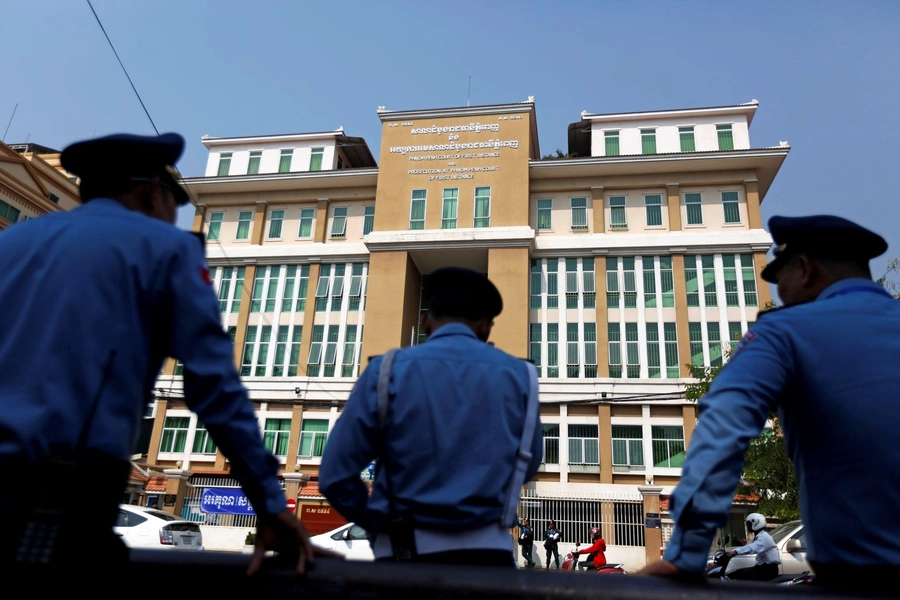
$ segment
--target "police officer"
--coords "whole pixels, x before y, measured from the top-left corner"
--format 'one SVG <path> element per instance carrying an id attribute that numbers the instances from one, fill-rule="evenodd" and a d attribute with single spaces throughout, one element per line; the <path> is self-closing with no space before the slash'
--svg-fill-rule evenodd
<path id="1" fill-rule="evenodd" d="M 783 426 L 785 441 L 798 476 L 809 558 L 819 584 L 838 586 L 849 584 L 855 592 L 887 586 L 889 572 L 900 572 L 900 450 L 896 443 L 900 422 L 897 400 L 900 387 L 900 304 L 870 277 L 869 260 L 884 253 L 888 246 L 882 237 L 846 219 L 827 215 L 791 218 L 775 216 L 769 222 L 776 257 L 760 274 L 765 281 L 776 283 L 784 308 L 763 312 L 700 403 L 700 415 L 684 464 L 681 481 L 669 500 L 676 526 L 662 561 L 645 567 L 643 574 L 672 575 L 703 572 L 716 528 L 724 525 L 749 442 L 759 435 L 771 411 L 777 410 Z"/>
<path id="2" fill-rule="evenodd" d="M 278 462 L 264 447 L 253 407 L 232 362 L 233 345 L 222 327 L 201 244 L 196 236 L 174 227 L 177 209 L 190 199 L 177 180 L 173 166 L 183 152 L 184 139 L 176 133 L 150 137 L 120 134 L 72 144 L 60 155 L 64 169 L 81 177 L 82 206 L 17 225 L 0 234 L 0 253 L 6 260 L 0 275 L 0 304 L 8 314 L 0 333 L 0 509 L 7 521 L 0 531 L 0 571 L 11 565 L 104 565 L 127 559 L 127 551 L 111 530 L 126 483 L 139 422 L 164 359 L 169 355 L 183 361 L 185 397 L 230 462 L 258 516 L 257 548 L 249 569 L 255 573 L 268 549 L 294 557 L 300 572 L 313 558 L 306 530 L 288 509 L 277 475 Z M 84 489 L 87 501 L 72 501 L 73 492 Z"/>
<path id="3" fill-rule="evenodd" d="M 421 323 L 429 341 L 399 351 L 385 377 L 390 404 L 383 430 L 379 423 L 378 386 L 384 356 L 372 358 L 357 382 L 343 412 L 332 431 L 321 464 L 319 486 L 326 498 L 346 519 L 364 526 L 374 538 L 373 549 L 376 560 L 405 560 L 454 564 L 515 566 L 509 532 L 517 523 L 515 511 L 522 484 L 533 477 L 542 459 L 542 433 L 537 405 L 537 376 L 532 365 L 487 344 L 494 318 L 502 311 L 502 299 L 496 287 L 483 274 L 451 266 L 431 273 L 424 284 L 428 310 Z M 371 499 L 359 476 L 360 471 L 377 458 L 378 462 Z"/>

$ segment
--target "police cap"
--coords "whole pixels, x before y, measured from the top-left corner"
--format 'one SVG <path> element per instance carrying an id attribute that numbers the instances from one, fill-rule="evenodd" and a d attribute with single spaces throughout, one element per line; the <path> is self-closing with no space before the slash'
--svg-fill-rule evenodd
<path id="1" fill-rule="evenodd" d="M 436 317 L 455 317 L 473 320 L 486 319 L 493 319 L 502 312 L 503 305 L 501 295 L 493 283 L 484 275 L 470 269 L 458 267 L 447 267 L 436 270 L 425 278 L 425 295 L 429 311 Z"/>
<path id="2" fill-rule="evenodd" d="M 145 136 L 130 134 L 116 134 L 74 143 L 63 150 L 60 158 L 63 168 L 81 177 L 83 195 L 85 190 L 116 189 L 125 183 L 146 178 L 159 177 L 167 188 L 171 190 L 180 206 L 189 202 L 189 195 L 178 183 L 178 174 L 174 166 L 184 150 L 185 139 L 177 133 L 166 133 L 158 136 Z"/>
<path id="3" fill-rule="evenodd" d="M 886 252 L 888 246 L 886 241 L 879 235 L 851 221 L 837 216 L 827 215 L 815 215 L 802 217 L 773 216 L 769 221 L 769 230 L 775 245 L 773 252 L 775 258 L 761 272 L 762 280 L 776 284 L 779 271 L 793 255 L 806 254 L 814 257 L 838 260 L 859 261 L 863 260 L 867 261 Z"/>

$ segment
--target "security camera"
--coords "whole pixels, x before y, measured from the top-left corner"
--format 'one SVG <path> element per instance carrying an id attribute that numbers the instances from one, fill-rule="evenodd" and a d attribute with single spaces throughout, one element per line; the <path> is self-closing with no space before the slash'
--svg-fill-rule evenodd
<path id="1" fill-rule="evenodd" d="M 299 395 L 301 392 L 301 388 L 299 387 L 295 387 L 294 390 L 295 394 Z"/>

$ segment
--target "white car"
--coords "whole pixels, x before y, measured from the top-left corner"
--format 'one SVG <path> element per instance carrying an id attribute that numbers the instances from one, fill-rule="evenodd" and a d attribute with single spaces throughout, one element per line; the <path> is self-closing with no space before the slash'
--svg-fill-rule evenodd
<path id="1" fill-rule="evenodd" d="M 120 504 L 117 521 L 113 529 L 129 548 L 191 550 L 203 550 L 201 529 L 198 524 L 177 518 L 173 515 L 154 508 Z"/>
<path id="2" fill-rule="evenodd" d="M 375 559 L 364 529 L 357 525 L 350 523 L 325 533 L 310 537 L 310 541 L 316 546 L 342 554 L 346 559 L 370 561 Z"/>

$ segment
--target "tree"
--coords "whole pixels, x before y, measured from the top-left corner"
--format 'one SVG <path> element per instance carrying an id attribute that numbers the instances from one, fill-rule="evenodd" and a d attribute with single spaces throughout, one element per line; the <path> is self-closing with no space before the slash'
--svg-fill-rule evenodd
<path id="1" fill-rule="evenodd" d="M 758 508 L 761 513 L 787 520 L 799 519 L 799 487 L 793 464 L 788 455 L 783 439 L 781 427 L 777 415 L 772 413 L 769 417 L 773 427 L 764 431 L 757 439 L 752 441 L 745 455 L 742 482 L 736 491 L 741 494 L 755 493 L 760 498 Z M 696 381 L 685 385 L 685 397 L 695 403 L 707 393 L 712 382 L 725 366 L 711 367 L 691 367 Z M 770 301 L 763 309 L 767 310 L 776 306 Z M 732 354 L 733 348 L 726 350 L 726 359 Z"/>
<path id="2" fill-rule="evenodd" d="M 895 277 L 900 276 L 900 258 L 894 258 L 889 262 L 885 273 L 876 281 L 880 284 L 896 299 L 900 300 L 900 281 L 894 278 Z"/>
<path id="3" fill-rule="evenodd" d="M 557 149 L 555 154 L 548 154 L 543 156 L 541 160 L 553 160 L 574 158 L 578 156 L 577 152 L 565 153 L 561 149 Z"/>

